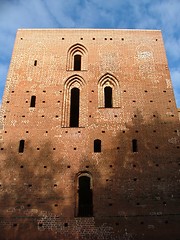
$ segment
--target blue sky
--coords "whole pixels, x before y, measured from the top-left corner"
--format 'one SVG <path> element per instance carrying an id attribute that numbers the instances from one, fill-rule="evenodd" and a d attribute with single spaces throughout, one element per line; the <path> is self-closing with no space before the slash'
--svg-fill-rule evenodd
<path id="1" fill-rule="evenodd" d="M 18 28 L 99 28 L 132 29 L 158 29 L 162 30 L 170 70 L 176 99 L 177 106 L 180 107 L 180 0 L 0 0 L 0 101 L 1 101 L 4 89 L 5 83 L 16 33 Z"/>

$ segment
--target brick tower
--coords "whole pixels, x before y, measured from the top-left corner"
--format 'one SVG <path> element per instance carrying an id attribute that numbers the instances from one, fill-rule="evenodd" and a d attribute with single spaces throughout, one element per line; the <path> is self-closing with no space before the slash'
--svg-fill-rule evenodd
<path id="1" fill-rule="evenodd" d="M 178 113 L 175 102 L 161 31 L 147 30 L 133 30 L 45 29 L 27 30 L 18 30 L 4 93 L 1 115 L 2 134 L 0 138 L 1 150 L 0 162 L 1 166 L 0 179 L 0 202 L 1 212 L 0 231 L 1 239 L 23 240 L 36 239 L 58 239 L 69 240 L 73 239 L 112 240 L 121 239 L 154 240 L 162 238 L 163 240 L 180 239 L 179 224 L 180 218 L 180 133 Z"/>

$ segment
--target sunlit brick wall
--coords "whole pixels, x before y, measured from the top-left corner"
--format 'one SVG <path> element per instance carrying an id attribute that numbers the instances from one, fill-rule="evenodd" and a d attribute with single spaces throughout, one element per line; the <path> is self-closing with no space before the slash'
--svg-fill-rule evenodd
<path id="1" fill-rule="evenodd" d="M 179 132 L 179 117 L 175 102 L 161 31 L 141 30 L 88 30 L 31 29 L 27 30 L 18 30 L 3 99 L 2 112 L 1 163 L 1 205 L 4 219 L 10 215 L 13 219 L 6 221 L 11 227 L 13 237 L 14 232 L 23 236 L 27 223 L 29 229 L 36 229 L 34 235 L 41 236 L 51 230 L 51 238 L 59 236 L 63 239 L 87 239 L 87 235 L 94 239 L 122 239 L 126 236 L 138 239 L 156 239 L 160 236 L 169 237 L 172 230 L 175 238 L 178 234 L 177 222 L 180 211 L 179 192 L 179 151 L 180 147 Z M 83 174 L 90 177 L 91 185 L 93 211 L 90 218 L 82 218 L 78 215 L 79 207 L 79 178 Z M 74 87 L 79 89 L 79 118 L 77 127 L 70 127 L 71 101 L 71 91 Z M 105 91 L 108 87 L 112 89 L 112 100 L 109 107 L 105 107 Z M 81 70 L 73 70 L 74 55 L 81 55 Z M 101 140 L 101 151 L 94 153 L 94 143 L 96 139 Z M 33 223 L 27 219 L 33 215 Z M 85 226 L 85 232 L 80 231 L 81 227 Z"/>

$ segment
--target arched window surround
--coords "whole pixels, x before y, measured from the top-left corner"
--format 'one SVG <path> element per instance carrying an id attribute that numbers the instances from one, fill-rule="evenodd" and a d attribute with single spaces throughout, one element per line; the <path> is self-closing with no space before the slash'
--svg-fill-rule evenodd
<path id="1" fill-rule="evenodd" d="M 78 44 L 75 44 L 69 48 L 67 55 L 67 70 L 75 71 L 74 68 L 74 56 L 76 55 L 80 55 L 81 57 L 81 67 L 80 71 L 82 71 L 87 70 L 88 60 L 88 52 L 86 48 L 81 44 L 77 43 Z"/>
<path id="2" fill-rule="evenodd" d="M 83 127 L 87 124 L 85 116 L 87 116 L 87 109 L 86 107 L 87 103 L 86 84 L 85 80 L 80 76 L 76 74 L 67 79 L 64 84 L 63 106 L 62 123 L 62 127 L 70 127 L 70 108 L 71 94 L 71 90 L 74 88 L 78 88 L 79 90 L 79 126 L 77 127 Z"/>
<path id="3" fill-rule="evenodd" d="M 78 192 L 79 188 L 79 179 L 80 177 L 84 177 L 84 176 L 89 178 L 90 180 L 90 189 L 92 192 L 92 216 L 88 216 L 91 217 L 93 217 L 93 179 L 91 173 L 87 171 L 82 171 L 78 173 L 75 177 L 75 204 L 76 202 L 75 207 L 75 217 L 82 217 L 80 216 L 79 215 L 79 196 Z"/>
<path id="4" fill-rule="evenodd" d="M 120 95 L 119 82 L 115 76 L 114 76 L 110 73 L 106 73 L 99 79 L 98 84 L 98 107 L 100 108 L 104 108 L 105 106 L 105 98 L 104 89 L 107 87 L 111 87 L 112 89 L 112 108 L 116 107 L 120 107 Z"/>

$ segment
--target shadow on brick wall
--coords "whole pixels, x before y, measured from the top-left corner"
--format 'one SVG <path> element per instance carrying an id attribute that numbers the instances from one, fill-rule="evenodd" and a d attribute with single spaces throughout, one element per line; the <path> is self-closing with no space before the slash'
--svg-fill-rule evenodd
<path id="1" fill-rule="evenodd" d="M 38 151 L 33 149 L 30 142 L 26 142 L 25 150 L 26 154 L 15 151 L 16 147 L 13 143 L 9 144 L 3 152 L 3 159 L 1 163 L 1 169 L 3 169 L 0 174 L 1 182 L 1 223 L 0 239 L 29 239 L 32 234 L 38 237 L 37 239 L 41 239 L 40 236 L 39 229 L 41 225 L 39 221 L 42 217 L 46 217 L 56 211 L 56 203 L 64 199 L 63 192 L 56 190 L 57 186 L 55 178 L 56 178 L 56 174 L 60 174 L 62 169 L 61 165 L 61 161 L 53 161 L 53 149 L 50 142 L 42 143 Z M 43 239 L 50 239 L 52 233 L 47 233 L 47 238 L 43 235 Z"/>
<path id="2" fill-rule="evenodd" d="M 11 239 L 67 239 L 99 239 L 103 240 L 128 239 L 158 239 L 163 237 L 168 240 L 170 236 L 177 240 L 179 236 L 178 225 L 180 213 L 180 204 L 179 197 L 180 187 L 179 183 L 180 179 L 179 168 L 180 163 L 179 152 L 180 141 L 179 138 L 179 123 L 171 120 L 164 122 L 156 111 L 149 119 L 145 121 L 140 111 L 136 110 L 131 123 L 126 124 L 123 130 L 118 132 L 111 147 L 105 149 L 99 154 L 101 163 L 97 164 L 86 156 L 82 156 L 82 163 L 79 167 L 79 173 L 84 173 L 91 174 L 93 179 L 93 216 L 89 218 L 85 218 L 77 217 L 77 212 L 74 213 L 75 217 L 66 217 L 65 213 L 77 208 L 77 199 L 74 195 L 74 207 L 69 204 L 64 205 L 65 193 L 63 190 L 59 190 L 55 180 L 57 175 L 63 174 L 63 161 L 53 159 L 53 148 L 51 142 L 42 143 L 38 150 L 34 150 L 30 142 L 26 142 L 26 154 L 20 154 L 14 151 L 15 147 L 12 143 L 3 150 L 0 175 L 1 179 L 1 226 L 0 239 L 4 240 Z M 55 206 L 57 202 L 61 202 L 62 206 Z M 62 209 L 58 213 L 56 210 L 57 207 Z M 76 179 L 76 172 L 72 178 Z M 99 226 L 96 219 L 100 219 Z M 75 196 L 77 189 L 75 189 Z"/>
<path id="3" fill-rule="evenodd" d="M 180 188 L 180 136 L 179 132 L 180 128 L 179 122 L 173 120 L 173 116 L 169 116 L 169 120 L 164 121 L 159 114 L 155 112 L 145 120 L 141 112 L 137 109 L 134 113 L 132 121 L 126 124 L 123 130 L 119 131 L 117 135 L 118 140 L 112 143 L 113 147 L 104 150 L 103 154 L 105 159 L 110 156 L 109 166 L 112 168 L 108 172 L 105 190 L 109 205 L 107 203 L 107 210 L 108 216 L 117 216 L 117 225 L 120 226 L 119 229 L 124 227 L 131 233 L 132 239 L 159 239 L 161 238 L 169 240 L 172 236 L 177 240 L 180 235 L 178 231 L 178 222 L 180 219 L 180 200 L 179 196 Z M 123 232 L 118 230 L 120 235 L 123 240 Z"/>

